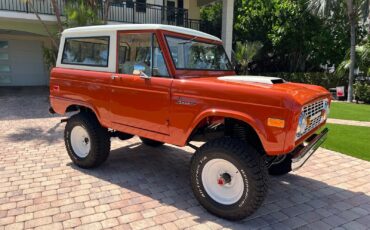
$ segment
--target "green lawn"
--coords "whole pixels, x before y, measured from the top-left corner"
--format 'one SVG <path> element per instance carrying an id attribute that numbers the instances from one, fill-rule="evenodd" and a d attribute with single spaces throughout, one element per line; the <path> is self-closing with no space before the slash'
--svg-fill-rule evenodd
<path id="1" fill-rule="evenodd" d="M 322 146 L 322 147 L 345 154 L 369 161 L 370 161 L 370 127 L 363 127 L 343 125 L 327 124 L 329 131 L 328 137 Z"/>
<path id="2" fill-rule="evenodd" d="M 333 102 L 331 105 L 330 113 L 329 117 L 332 118 L 348 120 L 366 121 L 370 121 L 370 105 L 358 104 L 349 103 L 341 102 Z"/>

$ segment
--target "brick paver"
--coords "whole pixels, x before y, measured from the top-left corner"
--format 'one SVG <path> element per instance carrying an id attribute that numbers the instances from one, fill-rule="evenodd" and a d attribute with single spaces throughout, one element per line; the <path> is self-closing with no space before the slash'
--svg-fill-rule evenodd
<path id="1" fill-rule="evenodd" d="M 157 149 L 146 147 L 136 138 L 124 142 L 114 139 L 112 143 L 112 152 L 107 162 L 99 168 L 91 170 L 80 169 L 72 164 L 65 150 L 63 139 L 64 124 L 59 123 L 60 118 L 46 114 L 48 106 L 45 94 L 36 96 L 0 97 L 0 229 L 20 229 L 24 228 L 47 229 L 76 228 L 83 229 L 185 229 L 220 229 L 224 228 L 235 229 L 326 229 L 340 227 L 340 229 L 365 229 L 370 227 L 370 163 L 321 148 L 305 166 L 295 173 L 271 179 L 269 193 L 262 207 L 252 216 L 240 222 L 230 222 L 216 217 L 206 212 L 195 200 L 189 185 L 189 161 L 193 150 L 166 145 Z"/>

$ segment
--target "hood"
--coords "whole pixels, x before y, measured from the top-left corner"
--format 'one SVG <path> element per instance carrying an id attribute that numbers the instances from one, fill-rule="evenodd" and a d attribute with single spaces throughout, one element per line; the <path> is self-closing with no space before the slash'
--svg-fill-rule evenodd
<path id="1" fill-rule="evenodd" d="M 280 78 L 275 77 L 253 76 L 221 76 L 223 77 L 199 78 L 194 79 L 196 82 L 206 84 L 209 88 L 213 85 L 215 89 L 223 89 L 222 93 L 218 91 L 219 96 L 229 97 L 230 93 L 226 92 L 233 92 L 232 94 L 244 95 L 244 101 L 249 101 L 252 103 L 259 103 L 262 102 L 255 97 L 264 98 L 264 104 L 268 97 L 270 102 L 278 100 L 284 104 L 280 105 L 286 107 L 288 103 L 292 101 L 301 106 L 311 102 L 321 97 L 329 97 L 330 93 L 324 88 L 320 86 L 305 84 L 288 82 Z M 280 100 L 285 98 L 286 104 Z"/>

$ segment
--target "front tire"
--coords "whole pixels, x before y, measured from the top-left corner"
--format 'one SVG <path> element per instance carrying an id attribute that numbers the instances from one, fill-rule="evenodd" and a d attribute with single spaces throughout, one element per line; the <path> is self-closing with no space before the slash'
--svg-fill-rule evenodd
<path id="1" fill-rule="evenodd" d="M 239 220 L 251 215 L 260 207 L 267 193 L 267 180 L 268 178 L 266 166 L 262 156 L 252 147 L 246 143 L 240 140 L 228 138 L 220 138 L 209 142 L 202 146 L 193 156 L 191 162 L 191 184 L 195 196 L 202 206 L 210 212 L 220 217 L 231 220 Z"/>
<path id="2" fill-rule="evenodd" d="M 110 149 L 110 138 L 108 130 L 100 125 L 97 119 L 93 116 L 89 114 L 77 114 L 68 119 L 65 129 L 64 136 L 66 148 L 69 155 L 72 161 L 77 165 L 82 168 L 91 168 L 96 167 L 100 165 L 105 162 L 109 155 Z"/>

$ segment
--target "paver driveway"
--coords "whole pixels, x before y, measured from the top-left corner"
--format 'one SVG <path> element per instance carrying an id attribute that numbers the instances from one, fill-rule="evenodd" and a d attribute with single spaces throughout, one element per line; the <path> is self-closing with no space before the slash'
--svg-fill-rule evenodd
<path id="1" fill-rule="evenodd" d="M 27 229 L 32 228 L 51 229 L 72 228 L 76 227 L 88 229 L 114 228 L 121 229 L 181 229 L 185 228 L 208 229 L 230 228 L 235 229 L 290 229 L 299 228 L 326 229 L 338 227 L 342 229 L 365 229 L 370 227 L 370 163 L 327 150 L 320 149 L 304 167 L 295 173 L 271 179 L 269 194 L 264 204 L 255 215 L 240 222 L 229 222 L 208 214 L 197 202 L 192 195 L 189 182 L 189 162 L 192 150 L 188 148 L 178 148 L 167 145 L 156 149 L 143 146 L 137 138 L 124 142 L 113 139 L 111 156 L 105 164 L 95 170 L 82 170 L 71 164 L 64 147 L 63 138 L 64 124 L 59 124 L 60 118 L 47 115 L 48 102 L 46 94 L 39 95 L 7 96 L 0 97 L 0 229 Z"/>

